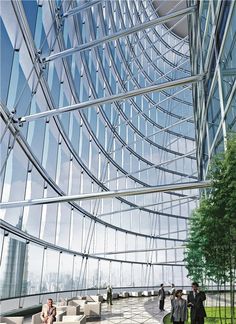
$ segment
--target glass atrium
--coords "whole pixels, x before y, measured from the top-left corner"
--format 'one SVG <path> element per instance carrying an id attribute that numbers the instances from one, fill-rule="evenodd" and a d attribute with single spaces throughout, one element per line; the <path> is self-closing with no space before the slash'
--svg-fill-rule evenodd
<path id="1" fill-rule="evenodd" d="M 201 191 L 208 187 L 207 174 L 210 162 L 215 154 L 225 150 L 227 133 L 236 130 L 236 1 L 223 1 L 97 0 L 1 0 L 1 117 L 0 121 L 1 159 L 0 206 L 1 224 L 0 235 L 1 259 L 0 288 L 2 303 L 2 312 L 43 303 L 49 296 L 57 300 L 78 295 L 103 293 L 107 285 L 112 285 L 114 291 L 156 290 L 162 282 L 166 286 L 174 284 L 187 290 L 191 286 L 184 260 L 185 245 L 188 238 L 188 221 L 194 208 L 198 206 Z"/>

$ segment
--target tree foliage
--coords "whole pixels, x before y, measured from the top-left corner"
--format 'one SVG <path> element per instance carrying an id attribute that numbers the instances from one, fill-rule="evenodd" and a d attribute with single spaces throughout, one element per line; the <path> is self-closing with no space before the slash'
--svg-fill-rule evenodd
<path id="1" fill-rule="evenodd" d="M 207 279 L 214 281 L 219 285 L 229 283 L 232 290 L 234 284 L 236 268 L 236 135 L 227 141 L 227 148 L 225 152 L 217 156 L 211 165 L 209 173 L 209 178 L 212 183 L 211 189 L 206 191 L 202 199 L 198 208 L 194 211 L 190 221 L 189 239 L 187 244 L 185 261 L 186 261 L 189 277 L 194 280 L 198 281 L 202 283 Z"/>

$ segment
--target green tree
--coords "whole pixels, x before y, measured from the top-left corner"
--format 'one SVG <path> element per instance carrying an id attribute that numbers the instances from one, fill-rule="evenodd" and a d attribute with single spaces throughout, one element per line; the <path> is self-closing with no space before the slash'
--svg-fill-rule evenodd
<path id="1" fill-rule="evenodd" d="M 190 230 L 189 239 L 187 244 L 185 261 L 186 261 L 189 277 L 202 283 L 206 280 L 213 280 L 219 287 L 224 284 L 230 284 L 231 320 L 233 324 L 234 312 L 234 285 L 236 270 L 236 135 L 227 141 L 227 148 L 225 152 L 217 156 L 211 165 L 209 173 L 209 178 L 212 182 L 211 189 L 205 192 L 198 208 L 194 211 L 190 221 Z"/>

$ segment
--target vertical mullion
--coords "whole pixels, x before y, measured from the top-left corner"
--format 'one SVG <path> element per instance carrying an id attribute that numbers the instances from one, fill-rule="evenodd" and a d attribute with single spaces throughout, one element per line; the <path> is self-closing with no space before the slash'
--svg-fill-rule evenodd
<path id="1" fill-rule="evenodd" d="M 74 253 L 73 258 L 72 269 L 72 273 L 71 277 L 72 275 L 71 280 L 71 298 L 73 297 L 74 283 L 74 276 L 75 272 L 74 274 L 75 266 L 75 260 L 76 256 Z"/>
<path id="2" fill-rule="evenodd" d="M 41 272 L 40 281 L 39 287 L 40 287 L 39 291 L 41 294 L 42 289 L 42 285 L 44 270 L 45 252 L 46 254 L 47 248 L 48 247 L 44 247 L 43 255 L 42 264 Z M 41 297 L 43 296 L 39 295 L 39 304 L 43 303 L 42 302 Z"/>

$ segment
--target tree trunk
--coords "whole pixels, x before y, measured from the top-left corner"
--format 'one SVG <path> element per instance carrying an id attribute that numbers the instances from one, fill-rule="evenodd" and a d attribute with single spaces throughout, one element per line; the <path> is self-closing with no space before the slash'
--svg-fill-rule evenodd
<path id="1" fill-rule="evenodd" d="M 233 324 L 234 320 L 234 284 L 233 280 L 232 267 L 230 270 L 230 308 L 231 320 L 231 324 Z"/>
<path id="2" fill-rule="evenodd" d="M 227 299 L 226 286 L 226 282 L 224 282 L 224 311 L 225 323 L 227 323 L 227 302 L 226 297 Z"/>
<path id="3" fill-rule="evenodd" d="M 232 258 L 232 247 L 230 243 L 229 246 L 229 251 L 230 255 L 229 259 L 230 263 L 230 314 L 231 319 L 230 323 L 233 324 L 234 318 L 234 281 L 233 283 L 234 278 L 233 273 L 234 273 L 233 269 Z"/>
<path id="4" fill-rule="evenodd" d="M 218 295 L 219 307 L 218 305 L 219 309 L 219 313 L 220 323 L 222 324 L 222 320 L 221 309 L 221 299 L 220 288 L 220 284 L 218 283 L 217 287 L 218 285 Z"/>

